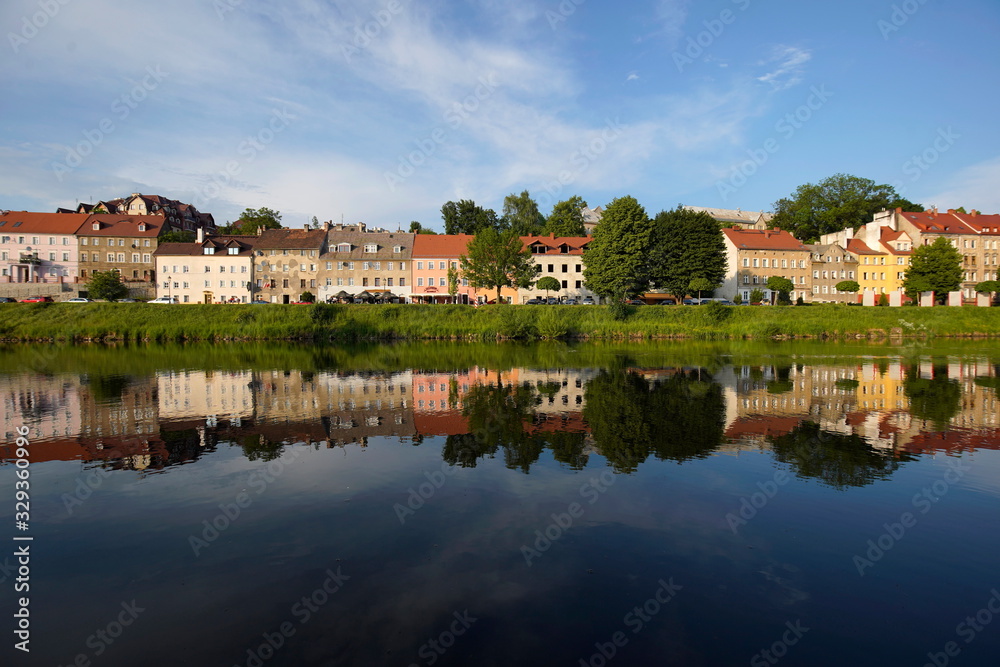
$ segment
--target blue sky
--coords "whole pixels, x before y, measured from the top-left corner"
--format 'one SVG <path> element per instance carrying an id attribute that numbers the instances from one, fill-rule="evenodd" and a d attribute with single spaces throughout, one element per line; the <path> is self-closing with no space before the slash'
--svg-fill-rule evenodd
<path id="1" fill-rule="evenodd" d="M 919 204 L 1000 212 L 1000 48 L 1000 4 L 993 0 L 940 0 L 805 2 L 790 0 L 648 0 L 625 4 L 585 0 L 354 1 L 175 0 L 169 3 L 119 0 L 10 0 L 1 6 L 0 81 L 6 94 L 0 102 L 0 208 L 43 211 L 138 192 L 160 194 L 192 203 L 224 223 L 248 206 L 280 209 L 286 226 L 300 226 L 313 217 L 396 228 L 414 219 L 440 230 L 442 203 L 467 197 L 499 211 L 505 194 L 529 189 L 547 214 L 554 202 L 578 193 L 594 207 L 628 193 L 653 213 L 682 204 L 764 210 L 802 184 L 844 172 L 891 184 Z"/>

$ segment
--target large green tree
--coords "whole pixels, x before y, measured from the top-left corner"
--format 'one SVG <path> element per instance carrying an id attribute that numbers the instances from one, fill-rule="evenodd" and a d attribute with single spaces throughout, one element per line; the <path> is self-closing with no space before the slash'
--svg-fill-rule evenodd
<path id="1" fill-rule="evenodd" d="M 603 214 L 601 224 L 595 228 L 592 239 L 585 249 L 583 255 L 585 280 L 588 289 L 602 296 L 620 299 L 628 295 L 640 294 L 648 289 L 650 281 L 648 256 L 653 245 L 654 225 L 643 207 L 631 195 L 614 199 L 606 208 Z"/>
<path id="2" fill-rule="evenodd" d="M 477 289 L 496 289 L 499 304 L 501 287 L 529 288 L 536 274 L 534 258 L 530 249 L 523 244 L 520 238 L 513 230 L 499 231 L 492 227 L 487 227 L 479 231 L 468 245 L 468 254 L 460 256 L 463 277 L 468 279 L 469 285 Z"/>
<path id="3" fill-rule="evenodd" d="M 157 238 L 159 244 L 176 242 L 181 243 L 188 243 L 196 240 L 196 233 L 192 231 L 167 231 Z"/>
<path id="4" fill-rule="evenodd" d="M 520 236 L 537 235 L 541 233 L 545 220 L 543 216 L 539 213 L 538 206 L 528 191 L 524 190 L 520 195 L 510 194 L 504 199 L 502 223 L 504 228 L 513 230 Z"/>
<path id="5" fill-rule="evenodd" d="M 766 287 L 773 292 L 778 292 L 777 302 L 781 304 L 786 304 L 790 303 L 790 294 L 794 289 L 794 284 L 790 279 L 779 276 L 770 276 L 766 283 Z"/>
<path id="6" fill-rule="evenodd" d="M 846 174 L 838 173 L 815 184 L 809 183 L 799 186 L 792 195 L 775 201 L 773 224 L 792 233 L 798 239 L 808 243 L 817 242 L 821 235 L 843 230 L 849 227 L 855 229 L 872 220 L 875 213 L 882 210 L 901 207 L 905 210 L 922 208 L 902 198 L 891 185 L 877 184 L 872 180 Z"/>
<path id="7" fill-rule="evenodd" d="M 548 296 L 548 292 L 553 290 L 558 292 L 561 288 L 561 284 L 558 279 L 551 276 L 545 276 L 538 280 L 536 285 L 536 289 L 540 289 L 546 291 L 546 295 Z"/>
<path id="8" fill-rule="evenodd" d="M 545 223 L 543 234 L 553 234 L 558 237 L 585 236 L 584 220 L 582 210 L 587 207 L 587 202 L 578 196 L 574 195 L 568 199 L 557 203 L 550 214 Z"/>
<path id="9" fill-rule="evenodd" d="M 120 274 L 116 271 L 113 270 L 109 271 L 94 271 L 88 282 L 88 293 L 90 298 L 114 301 L 126 297 L 128 293 L 128 288 L 121 279 Z"/>
<path id="10" fill-rule="evenodd" d="M 498 231 L 502 225 L 495 211 L 491 209 L 484 209 L 471 200 L 461 200 L 457 203 L 452 201 L 446 202 L 441 208 L 445 234 L 466 234 L 475 235 L 479 230 L 490 227 Z"/>
<path id="11" fill-rule="evenodd" d="M 937 298 L 944 298 L 948 292 L 958 290 L 963 278 L 961 253 L 945 237 L 938 237 L 933 243 L 917 247 L 913 252 L 910 263 L 904 275 L 903 289 L 912 298 L 924 291 L 935 291 Z"/>
<path id="12" fill-rule="evenodd" d="M 257 209 L 248 208 L 241 214 L 240 219 L 224 226 L 219 230 L 224 234 L 257 236 L 259 229 L 281 229 L 281 213 L 265 207 Z"/>
<path id="13" fill-rule="evenodd" d="M 687 210 L 679 205 L 674 210 L 663 211 L 656 216 L 653 222 L 654 226 L 653 242 L 648 254 L 650 277 L 654 286 L 666 290 L 680 301 L 692 289 L 691 285 L 697 280 L 703 291 L 715 289 L 723 282 L 727 268 L 724 238 L 717 221 L 706 213 Z"/>

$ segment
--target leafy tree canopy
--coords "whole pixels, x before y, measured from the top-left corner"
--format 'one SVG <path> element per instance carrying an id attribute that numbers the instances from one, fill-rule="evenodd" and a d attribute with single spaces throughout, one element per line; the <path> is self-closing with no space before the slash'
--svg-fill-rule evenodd
<path id="1" fill-rule="evenodd" d="M 773 205 L 775 212 L 773 224 L 792 233 L 797 238 L 808 243 L 817 242 L 821 235 L 849 228 L 857 229 L 871 220 L 876 212 L 901 206 L 906 210 L 916 206 L 904 199 L 889 185 L 879 185 L 869 179 L 838 173 L 815 184 L 801 184 L 790 197 L 780 199 Z"/>
<path id="2" fill-rule="evenodd" d="M 539 212 L 537 203 L 533 200 L 528 191 L 524 190 L 520 195 L 509 194 L 504 201 L 502 223 L 504 228 L 513 230 L 519 236 L 537 235 L 541 233 L 545 220 Z"/>
<path id="3" fill-rule="evenodd" d="M 88 283 L 88 293 L 91 298 L 113 301 L 126 297 L 128 293 L 128 288 L 123 282 L 118 272 L 113 271 L 94 271 Z"/>
<path id="4" fill-rule="evenodd" d="M 192 231 L 167 231 L 158 238 L 158 243 L 173 243 L 171 242 L 185 243 L 194 242 L 196 238 L 196 233 Z"/>
<path id="5" fill-rule="evenodd" d="M 497 303 L 500 303 L 500 292 L 502 287 L 513 287 L 526 288 L 530 287 L 536 274 L 535 263 L 531 250 L 522 243 L 519 236 L 513 230 L 499 231 L 492 227 L 485 227 L 477 233 L 468 246 L 468 255 L 460 256 L 463 276 L 468 279 L 470 286 L 477 289 L 497 289 Z"/>
<path id="6" fill-rule="evenodd" d="M 975 286 L 976 292 L 987 294 L 998 292 L 1000 292 L 1000 281 L 992 280 L 990 281 L 984 281 L 979 283 Z"/>
<path id="7" fill-rule="evenodd" d="M 221 233 L 235 235 L 257 235 L 259 229 L 281 229 L 281 214 L 266 207 L 262 207 L 258 209 L 247 208 L 236 222 L 232 222 L 220 228 Z"/>
<path id="8" fill-rule="evenodd" d="M 649 267 L 647 258 L 653 245 L 654 226 L 643 207 L 631 195 L 614 199 L 604 211 L 601 224 L 596 227 L 591 241 L 584 250 L 584 274 L 588 289 L 602 296 L 620 298 L 627 295 L 644 293 L 649 287 Z"/>
<path id="9" fill-rule="evenodd" d="M 441 208 L 445 234 L 468 234 L 473 235 L 488 227 L 498 231 L 503 227 L 496 213 L 491 209 L 485 209 L 477 205 L 471 200 L 462 200 L 458 202 L 448 201 Z"/>
<path id="10" fill-rule="evenodd" d="M 959 289 L 963 278 L 961 253 L 945 237 L 938 237 L 933 243 L 917 247 L 913 252 L 910 264 L 905 273 L 903 287 L 906 293 L 911 296 L 924 291 L 934 291 L 938 296 Z"/>
<path id="11" fill-rule="evenodd" d="M 689 211 L 679 204 L 674 210 L 660 212 L 653 221 L 654 230 L 652 246 L 649 252 L 649 272 L 653 285 L 666 290 L 680 300 L 691 291 L 711 291 L 721 285 L 725 277 L 727 264 L 723 234 L 716 220 L 704 212 Z M 699 287 L 694 286 L 694 281 L 699 281 Z"/>
<path id="12" fill-rule="evenodd" d="M 538 280 L 535 287 L 538 289 L 543 290 L 547 292 L 552 291 L 559 291 L 561 288 L 561 283 L 555 278 L 551 276 L 546 276 Z"/>
<path id="13" fill-rule="evenodd" d="M 949 430 L 950 421 L 961 409 L 962 388 L 958 381 L 947 377 L 947 366 L 934 366 L 932 379 L 922 377 L 919 367 L 911 366 L 905 371 L 904 392 L 910 402 L 909 411 L 915 418 L 931 422 L 936 430 L 943 431 Z"/>
<path id="14" fill-rule="evenodd" d="M 568 199 L 557 203 L 546 221 L 543 233 L 548 234 L 553 234 L 558 237 L 579 236 L 585 236 L 584 220 L 582 210 L 587 207 L 587 202 L 578 196 L 574 195 Z"/>
<path id="15" fill-rule="evenodd" d="M 842 292 L 851 292 L 856 293 L 861 290 L 859 283 L 853 280 L 846 280 L 838 283 L 835 287 L 836 290 Z"/>
<path id="16" fill-rule="evenodd" d="M 749 298 L 749 302 L 752 304 L 757 304 L 762 302 L 764 298 L 764 292 L 758 288 L 754 288 L 750 293 Z"/>

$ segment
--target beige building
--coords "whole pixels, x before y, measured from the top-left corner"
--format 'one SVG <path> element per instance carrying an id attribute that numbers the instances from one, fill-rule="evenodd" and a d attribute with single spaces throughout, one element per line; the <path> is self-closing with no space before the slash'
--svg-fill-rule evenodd
<path id="1" fill-rule="evenodd" d="M 326 251 L 327 230 L 323 229 L 263 229 L 254 244 L 255 260 L 254 264 L 255 298 L 274 303 L 291 303 L 300 301 L 306 292 L 316 297 L 318 290 L 318 275 L 320 258 Z"/>
<path id="2" fill-rule="evenodd" d="M 523 243 L 530 248 L 536 263 L 536 282 L 544 277 L 551 277 L 559 281 L 561 288 L 558 292 L 547 293 L 535 287 L 518 290 L 515 302 L 523 303 L 531 298 L 558 297 L 562 302 L 569 298 L 579 300 L 585 297 L 592 297 L 596 299 L 596 295 L 585 287 L 583 271 L 583 250 L 590 241 L 592 237 L 557 237 L 552 235 L 522 237 Z"/>
<path id="3" fill-rule="evenodd" d="M 336 225 L 327 232 L 327 251 L 320 256 L 317 276 L 318 288 L 317 301 L 328 301 L 345 292 L 351 298 L 358 298 L 365 292 L 377 299 L 407 296 L 412 285 L 411 274 L 411 261 L 415 235 L 401 232 L 368 232 L 363 224 L 348 226 Z"/>
<path id="4" fill-rule="evenodd" d="M 856 256 L 837 243 L 824 245 L 820 244 L 806 244 L 811 253 L 811 278 L 812 302 L 843 303 L 857 303 L 858 295 L 852 292 L 841 292 L 836 289 L 837 284 L 846 281 L 857 281 L 858 260 Z"/>
<path id="5" fill-rule="evenodd" d="M 167 230 L 163 217 L 153 216 L 99 214 L 90 216 L 77 232 L 81 279 L 87 279 L 97 271 L 117 271 L 125 282 L 155 282 L 155 268 L 152 256 L 158 246 L 158 237 Z"/>
<path id="6" fill-rule="evenodd" d="M 778 296 L 766 287 L 767 279 L 773 276 L 785 277 L 792 281 L 795 289 L 789 295 L 793 301 L 800 297 L 809 301 L 812 296 L 810 280 L 811 251 L 786 231 L 778 229 L 766 230 L 729 228 L 723 229 L 727 260 L 727 274 L 722 286 L 717 292 L 726 298 L 733 298 L 737 293 L 744 302 L 748 301 L 753 290 L 758 289 L 764 293 L 765 302 L 773 303 Z"/>
<path id="7" fill-rule="evenodd" d="M 157 297 L 176 297 L 177 303 L 248 303 L 251 296 L 250 286 L 253 278 L 253 252 L 258 236 L 218 236 L 203 238 L 199 231 L 199 238 L 190 243 L 164 243 L 154 252 L 157 280 Z"/>

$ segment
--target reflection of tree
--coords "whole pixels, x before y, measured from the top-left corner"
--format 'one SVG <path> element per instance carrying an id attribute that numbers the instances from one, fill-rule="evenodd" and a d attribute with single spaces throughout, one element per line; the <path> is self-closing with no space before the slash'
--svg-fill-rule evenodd
<path id="1" fill-rule="evenodd" d="M 907 369 L 904 390 L 910 402 L 910 413 L 916 418 L 931 422 L 936 430 L 947 430 L 951 420 L 959 411 L 961 406 L 961 387 L 957 381 L 947 377 L 947 368 L 943 366 L 934 366 L 932 379 L 921 378 L 918 367 L 912 366 Z"/>
<path id="2" fill-rule="evenodd" d="M 790 379 L 791 366 L 788 367 L 779 367 L 775 369 L 775 379 L 767 382 L 767 391 L 771 394 L 781 394 L 790 391 L 795 387 Z"/>
<path id="3" fill-rule="evenodd" d="M 898 469 L 902 462 L 912 460 L 911 455 L 901 454 L 894 458 L 892 453 L 882 452 L 872 447 L 865 438 L 857 435 L 846 435 L 822 430 L 816 422 L 804 422 L 788 434 L 771 439 L 775 459 L 790 465 L 798 476 L 818 479 L 822 482 L 837 489 L 867 485 L 878 479 L 885 479 Z"/>
<path id="4" fill-rule="evenodd" d="M 125 392 L 129 387 L 131 379 L 128 375 L 99 375 L 90 377 L 90 391 L 96 402 L 101 403 L 120 403 Z"/>
<path id="5" fill-rule="evenodd" d="M 283 444 L 279 442 L 274 442 L 269 440 L 263 435 L 248 435 L 239 439 L 240 446 L 248 460 L 253 461 L 260 460 L 265 462 L 274 460 L 279 458 L 283 452 Z"/>
<path id="6" fill-rule="evenodd" d="M 589 457 L 583 453 L 586 438 L 586 434 L 581 432 L 560 432 L 549 432 L 537 435 L 536 438 L 540 440 L 542 444 L 552 450 L 555 460 L 565 464 L 575 470 L 581 470 L 585 468 Z"/>
<path id="7" fill-rule="evenodd" d="M 721 388 L 705 373 L 679 371 L 667 379 L 650 383 L 637 373 L 620 370 L 604 371 L 587 384 L 584 414 L 598 447 L 615 469 L 624 472 L 633 471 L 653 451 L 658 458 L 681 461 L 706 456 L 721 444 L 724 426 L 724 404 Z"/>
<path id="8" fill-rule="evenodd" d="M 444 455 L 445 462 L 473 468 L 480 457 L 494 455 L 498 449 L 503 448 L 506 466 L 528 472 L 530 465 L 538 459 L 543 447 L 528 434 L 525 427 L 534 415 L 534 409 L 540 400 L 535 389 L 531 387 L 498 384 L 473 385 L 462 399 L 462 412 L 468 421 L 471 434 L 449 437 L 446 441 Z"/>
<path id="9" fill-rule="evenodd" d="M 982 376 L 976 377 L 974 381 L 976 385 L 986 388 L 992 388 L 999 398 L 1000 396 L 1000 365 L 994 365 L 994 374 L 991 376 Z"/>

